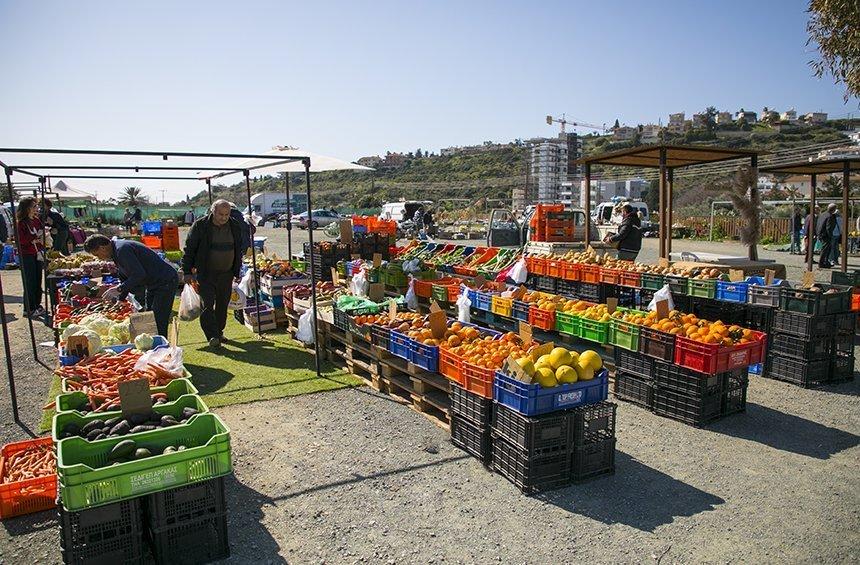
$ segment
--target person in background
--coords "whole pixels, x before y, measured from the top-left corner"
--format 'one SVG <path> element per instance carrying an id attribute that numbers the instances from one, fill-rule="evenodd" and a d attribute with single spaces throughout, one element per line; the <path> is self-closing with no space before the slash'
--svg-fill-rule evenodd
<path id="1" fill-rule="evenodd" d="M 634 261 L 641 249 L 641 242 L 642 238 L 641 229 L 641 223 L 638 215 L 630 204 L 625 204 L 622 208 L 622 221 L 619 227 L 618 233 L 614 235 L 607 235 L 603 242 L 609 243 L 612 242 L 618 244 L 618 259 L 630 261 Z"/>
<path id="2" fill-rule="evenodd" d="M 432 210 L 428 208 L 424 213 L 422 218 L 424 229 L 428 236 L 433 236 L 433 215 Z"/>
<path id="3" fill-rule="evenodd" d="M 822 216 L 818 223 L 820 227 L 817 235 L 822 244 L 819 263 L 819 268 L 832 268 L 831 258 L 832 256 L 833 234 L 836 227 L 837 219 L 835 214 L 836 208 L 836 204 L 830 204 L 826 212 Z"/>
<path id="4" fill-rule="evenodd" d="M 106 290 L 102 296 L 103 300 L 124 300 L 130 293 L 134 295 L 147 311 L 152 311 L 155 319 L 158 334 L 166 337 L 173 305 L 179 280 L 176 269 L 159 256 L 156 252 L 137 241 L 120 239 L 112 240 L 100 233 L 88 237 L 84 244 L 84 250 L 104 261 L 112 261 L 116 264 L 121 283 Z"/>
<path id="5" fill-rule="evenodd" d="M 795 206 L 793 215 L 791 219 L 791 239 L 790 254 L 799 254 L 801 251 L 800 234 L 803 227 L 803 218 L 799 207 Z"/>
<path id="6" fill-rule="evenodd" d="M 45 226 L 49 229 L 53 239 L 53 244 L 52 249 L 59 252 L 63 255 L 69 255 L 69 250 L 68 243 L 70 234 L 69 225 L 61 213 L 53 209 L 52 202 L 48 199 L 43 199 L 42 202 L 43 211 L 42 215 Z"/>
<path id="7" fill-rule="evenodd" d="M 804 253 L 814 254 L 814 249 L 815 241 L 814 237 L 816 233 L 816 228 L 818 216 L 817 211 L 818 211 L 817 207 L 810 207 L 804 223 Z"/>
<path id="8" fill-rule="evenodd" d="M 134 219 L 134 215 L 130 208 L 126 208 L 123 218 L 123 224 L 126 229 L 130 231 L 133 224 Z"/>
<path id="9" fill-rule="evenodd" d="M 32 317 L 44 314 L 44 308 L 40 305 L 42 298 L 42 274 L 44 257 L 43 240 L 43 226 L 38 216 L 38 211 L 36 199 L 31 197 L 25 197 L 20 200 L 16 213 L 17 221 L 17 235 L 21 251 L 21 263 L 25 287 L 24 300 L 24 311 L 25 315 Z"/>
<path id="10" fill-rule="evenodd" d="M 195 220 L 195 215 L 194 213 L 193 208 L 188 210 L 185 214 L 184 219 L 184 223 L 189 226 L 193 224 Z"/>
<path id="11" fill-rule="evenodd" d="M 185 283 L 189 284 L 196 279 L 202 306 L 200 324 L 211 349 L 221 349 L 229 302 L 234 281 L 238 282 L 243 253 L 243 228 L 239 221 L 233 217 L 231 203 L 222 199 L 213 202 L 209 214 L 196 221 L 187 235 L 182 262 Z"/>
<path id="12" fill-rule="evenodd" d="M 133 220 L 135 224 L 139 227 L 141 222 L 142 222 L 142 212 L 140 208 L 136 206 L 133 215 Z"/>
<path id="13" fill-rule="evenodd" d="M 834 228 L 832 234 L 832 242 L 831 244 L 832 248 L 830 260 L 831 264 L 835 265 L 838 264 L 840 257 L 840 253 L 841 237 L 843 226 L 842 218 L 836 205 L 837 204 L 831 204 L 829 208 L 832 207 L 832 213 L 835 218 Z"/>

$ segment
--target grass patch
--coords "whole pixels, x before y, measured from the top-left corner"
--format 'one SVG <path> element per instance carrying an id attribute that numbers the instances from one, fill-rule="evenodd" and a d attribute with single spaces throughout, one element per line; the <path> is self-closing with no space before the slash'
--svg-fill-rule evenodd
<path id="1" fill-rule="evenodd" d="M 55 400 L 57 396 L 61 393 L 61 379 L 54 375 L 51 378 L 51 383 L 45 404 L 49 403 Z M 39 434 L 51 430 L 52 420 L 55 413 L 55 409 L 50 409 L 48 410 L 44 410 L 40 425 Z"/>

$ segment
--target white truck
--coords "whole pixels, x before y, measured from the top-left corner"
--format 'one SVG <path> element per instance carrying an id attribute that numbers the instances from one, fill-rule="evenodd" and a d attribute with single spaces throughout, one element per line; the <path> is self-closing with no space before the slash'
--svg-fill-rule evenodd
<path id="1" fill-rule="evenodd" d="M 252 195 L 251 200 L 251 206 L 253 213 L 264 219 L 268 219 L 287 213 L 287 200 L 284 193 L 274 192 L 265 192 Z M 307 211 L 306 194 L 300 193 L 291 195 L 290 209 L 292 216 Z"/>

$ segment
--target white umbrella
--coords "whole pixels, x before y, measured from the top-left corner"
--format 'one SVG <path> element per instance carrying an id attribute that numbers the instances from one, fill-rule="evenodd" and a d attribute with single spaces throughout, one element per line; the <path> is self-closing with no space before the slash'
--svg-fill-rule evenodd
<path id="1" fill-rule="evenodd" d="M 323 155 L 289 147 L 278 146 L 263 154 L 283 157 L 284 159 L 308 157 L 311 161 L 310 172 L 319 172 L 341 170 L 356 170 L 371 171 L 375 169 Z M 224 168 L 246 169 L 252 170 L 256 173 L 271 174 L 285 172 L 305 172 L 305 168 L 301 160 L 286 162 L 277 162 L 273 165 L 271 160 L 261 159 L 240 159 L 223 164 Z M 230 172 L 204 171 L 198 174 L 200 179 L 216 178 L 230 174 Z"/>

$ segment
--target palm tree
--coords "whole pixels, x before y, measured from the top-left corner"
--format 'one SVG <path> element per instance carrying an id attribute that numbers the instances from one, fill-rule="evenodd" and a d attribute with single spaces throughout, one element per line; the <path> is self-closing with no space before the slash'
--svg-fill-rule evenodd
<path id="1" fill-rule="evenodd" d="M 118 202 L 121 205 L 131 207 L 136 207 L 142 204 L 146 204 L 149 198 L 145 196 L 140 188 L 136 187 L 125 187 L 121 196 L 119 197 Z"/>
<path id="2" fill-rule="evenodd" d="M 817 189 L 818 196 L 831 197 L 840 197 L 843 193 L 843 188 L 841 180 L 837 177 L 830 174 Z"/>
<path id="3" fill-rule="evenodd" d="M 720 183 L 715 187 L 726 192 L 744 222 L 740 229 L 740 239 L 748 248 L 748 258 L 752 261 L 758 261 L 757 246 L 761 238 L 761 212 L 762 204 L 758 186 L 758 178 L 753 169 L 745 165 L 739 169 L 729 181 Z"/>

